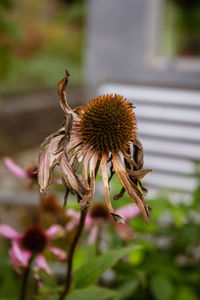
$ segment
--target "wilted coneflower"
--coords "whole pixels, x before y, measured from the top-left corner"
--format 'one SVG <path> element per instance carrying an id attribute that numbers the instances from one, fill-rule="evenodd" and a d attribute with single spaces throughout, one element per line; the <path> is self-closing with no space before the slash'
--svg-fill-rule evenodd
<path id="1" fill-rule="evenodd" d="M 39 162 L 38 178 L 41 192 L 45 193 L 49 184 L 53 169 L 56 164 L 60 165 L 62 172 L 62 179 L 66 189 L 66 193 L 65 202 L 69 191 L 77 197 L 81 210 L 91 206 L 95 190 L 95 178 L 99 168 L 100 168 L 104 185 L 105 193 L 105 198 L 109 211 L 112 215 L 115 221 L 122 223 L 123 219 L 115 213 L 110 201 L 109 188 L 109 182 L 115 172 L 123 186 L 119 194 L 115 196 L 115 199 L 121 198 L 126 190 L 130 197 L 138 206 L 146 222 L 149 222 L 149 208 L 144 199 L 144 195 L 147 191 L 142 184 L 140 180 L 151 169 L 143 169 L 143 148 L 137 136 L 136 127 L 136 120 L 132 104 L 121 96 L 116 94 L 106 95 L 101 96 L 92 100 L 84 107 L 78 107 L 72 110 L 67 103 L 65 91 L 67 84 L 69 75 L 66 70 L 66 76 L 58 83 L 58 93 L 60 100 L 60 104 L 65 114 L 65 123 L 63 127 L 45 139 L 41 147 Z M 82 172 L 80 176 L 77 172 L 80 163 L 82 163 Z M 110 177 L 108 177 L 107 168 L 107 163 L 110 163 Z"/>

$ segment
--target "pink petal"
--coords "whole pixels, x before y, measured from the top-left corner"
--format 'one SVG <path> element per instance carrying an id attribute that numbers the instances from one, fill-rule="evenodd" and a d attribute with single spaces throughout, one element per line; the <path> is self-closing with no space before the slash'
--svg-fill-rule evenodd
<path id="1" fill-rule="evenodd" d="M 20 239 L 22 236 L 22 234 L 20 234 L 11 227 L 5 224 L 1 224 L 3 225 L 0 225 L 0 234 L 7 238 L 11 239 L 12 240 Z"/>
<path id="2" fill-rule="evenodd" d="M 94 222 L 94 218 L 90 216 L 92 215 L 88 214 L 86 215 L 85 224 L 85 228 L 90 229 L 92 225 Z"/>
<path id="3" fill-rule="evenodd" d="M 78 226 L 79 220 L 74 218 L 75 219 L 70 220 L 67 224 L 65 228 L 67 232 L 71 231 Z"/>
<path id="4" fill-rule="evenodd" d="M 62 182 L 62 179 L 58 178 L 52 178 L 52 182 L 56 184 L 60 185 L 64 184 Z"/>
<path id="5" fill-rule="evenodd" d="M 49 229 L 45 231 L 45 235 L 48 237 L 52 238 L 53 239 L 57 237 L 63 232 L 63 228 L 59 225 L 57 224 L 53 224 L 55 225 L 52 225 Z"/>
<path id="6" fill-rule="evenodd" d="M 67 224 L 65 228 L 68 231 L 70 231 L 77 227 L 78 223 L 79 223 L 80 213 L 73 209 L 67 209 L 66 212 L 66 216 L 71 218 L 71 219 Z"/>
<path id="7" fill-rule="evenodd" d="M 96 222 L 91 229 L 91 231 L 88 239 L 88 243 L 90 244 L 94 244 L 97 238 L 98 233 L 99 229 L 99 224 Z"/>
<path id="8" fill-rule="evenodd" d="M 74 218 L 79 219 L 80 215 L 80 213 L 74 209 L 70 208 L 69 207 L 66 211 L 66 216 L 68 216 Z"/>
<path id="9" fill-rule="evenodd" d="M 27 250 L 21 249 L 18 242 L 17 241 L 13 241 L 11 249 L 9 250 L 9 254 L 11 258 L 11 263 L 15 270 L 19 270 L 20 268 L 25 267 L 28 265 L 29 260 L 31 256 L 31 252 Z"/>
<path id="10" fill-rule="evenodd" d="M 134 204 L 130 204 L 128 205 L 123 207 L 117 210 L 116 211 L 117 214 L 123 217 L 123 219 L 127 220 L 132 218 L 138 215 L 140 212 L 139 208 L 135 205 Z"/>
<path id="11" fill-rule="evenodd" d="M 67 255 L 65 251 L 59 248 L 51 246 L 48 247 L 48 248 L 53 254 L 57 256 L 57 258 L 61 260 L 65 260 L 67 256 Z"/>
<path id="12" fill-rule="evenodd" d="M 36 264 L 39 270 L 43 269 L 48 275 L 52 275 L 52 272 L 48 265 L 46 260 L 44 256 L 40 254 L 38 254 L 36 258 Z"/>
<path id="13" fill-rule="evenodd" d="M 7 157 L 5 157 L 4 160 L 4 162 L 9 171 L 14 175 L 19 178 L 23 179 L 27 179 L 28 177 L 28 175 L 24 169 L 23 169 L 18 165 L 11 159 Z"/>

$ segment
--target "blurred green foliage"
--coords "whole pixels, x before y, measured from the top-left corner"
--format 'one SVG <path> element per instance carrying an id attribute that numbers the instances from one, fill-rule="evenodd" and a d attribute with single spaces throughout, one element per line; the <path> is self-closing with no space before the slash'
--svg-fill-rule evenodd
<path id="1" fill-rule="evenodd" d="M 44 89 L 54 87 L 64 70 L 69 68 L 72 75 L 73 84 L 81 84 L 81 78 L 83 39 L 85 8 L 84 1 L 75 1 L 71 3 L 59 1 L 52 1 L 49 3 L 45 1 L 37 2 L 33 0 L 26 1 L 22 0 L 4 0 L 0 5 L 0 59 L 1 63 L 0 68 L 0 93 L 5 94 Z"/>
<path id="2" fill-rule="evenodd" d="M 186 0 L 167 0 L 164 4 L 164 15 L 163 22 L 164 24 L 163 31 L 161 34 L 161 49 L 163 55 L 174 57 L 178 56 L 197 57 L 197 59 L 200 55 L 200 2 L 197 0 L 188 1 Z"/>
<path id="3" fill-rule="evenodd" d="M 88 245 L 85 231 L 75 254 L 73 284 L 72 292 L 68 299 L 78 299 L 83 300 L 90 299 L 101 300 L 105 299 L 130 300 L 134 299 L 141 300 L 170 300 L 174 299 L 181 300 L 198 300 L 200 293 L 199 277 L 200 269 L 200 179 L 199 176 L 197 189 L 193 193 L 191 201 L 186 202 L 182 201 L 180 193 L 180 201 L 174 202 L 170 192 L 167 194 L 161 194 L 154 199 L 148 200 L 148 204 L 152 207 L 151 216 L 151 221 L 149 225 L 145 223 L 141 216 L 135 217 L 131 222 L 131 226 L 137 236 L 130 242 L 124 241 L 118 236 L 112 226 L 106 228 L 106 232 L 102 232 L 102 235 L 110 232 L 111 236 L 101 254 L 96 253 L 95 249 L 95 245 Z M 0 291 L 0 299 L 16 299 L 16 292 L 19 288 L 19 282 L 20 278 L 10 269 L 8 257 L 4 249 L 0 256 L 0 268 L 2 271 L 0 277 L 1 286 Z M 41 278 L 43 286 L 38 295 L 33 299 L 40 299 L 56 300 L 63 287 L 63 281 L 55 276 L 50 277 L 42 273 Z M 116 202 L 117 206 L 121 206 L 130 201 L 126 194 L 124 198 Z M 120 188 L 114 175 L 114 194 L 116 194 Z M 113 269 L 110 275 L 106 275 L 105 271 Z M 16 287 L 15 291 L 9 288 L 10 285 Z M 198 167 L 196 172 L 199 173 Z"/>

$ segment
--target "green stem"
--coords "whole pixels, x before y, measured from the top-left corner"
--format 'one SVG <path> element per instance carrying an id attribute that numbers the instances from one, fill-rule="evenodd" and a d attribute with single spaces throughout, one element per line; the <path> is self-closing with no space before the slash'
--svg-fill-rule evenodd
<path id="1" fill-rule="evenodd" d="M 71 284 L 72 276 L 73 260 L 75 249 L 79 240 L 80 237 L 83 230 L 86 216 L 87 212 L 87 209 L 85 209 L 81 211 L 81 214 L 77 231 L 71 245 L 69 252 L 67 263 L 67 269 L 65 281 L 65 286 L 64 290 L 60 296 L 59 300 L 64 300 L 69 291 Z"/>
<path id="2" fill-rule="evenodd" d="M 28 264 L 24 272 L 22 282 L 19 298 L 19 300 L 25 300 L 26 298 L 28 283 L 31 267 L 31 266 L 33 259 L 33 255 L 32 255 L 29 260 Z"/>

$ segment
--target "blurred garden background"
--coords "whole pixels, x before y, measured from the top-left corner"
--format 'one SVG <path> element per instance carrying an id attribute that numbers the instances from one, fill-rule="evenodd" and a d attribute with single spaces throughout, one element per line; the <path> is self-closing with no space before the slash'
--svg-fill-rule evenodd
<path id="1" fill-rule="evenodd" d="M 121 94 L 136 106 L 135 112 L 138 123 L 138 134 L 144 146 L 144 166 L 153 170 L 143 181 L 149 190 L 146 199 L 151 209 L 149 226 L 145 223 L 139 214 L 133 214 L 131 218 L 127 217 L 127 227 L 117 228 L 108 216 L 104 201 L 104 193 L 100 175 L 97 176 L 97 186 L 91 213 L 92 225 L 85 228 L 75 253 L 73 277 L 71 293 L 66 298 L 70 300 L 103 299 L 142 300 L 197 300 L 200 296 L 199 278 L 200 264 L 200 85 L 200 3 L 196 0 L 187 1 L 183 0 L 87 0 L 0 0 L 0 224 L 7 224 L 22 233 L 30 226 L 37 224 L 38 205 L 42 208 L 44 230 L 54 224 L 58 224 L 64 229 L 55 245 L 68 251 L 74 235 L 76 218 L 80 208 L 71 194 L 66 209 L 62 208 L 65 191 L 63 186 L 59 183 L 60 171 L 56 169 L 54 181 L 46 198 L 40 199 L 36 172 L 40 145 L 44 138 L 61 127 L 64 121 L 64 115 L 60 108 L 57 93 L 57 84 L 64 76 L 65 68 L 70 74 L 67 95 L 70 106 L 75 107 L 81 105 L 101 94 L 114 93 Z M 66 266 L 64 262 L 58 262 L 52 254 L 45 250 L 44 254 L 54 274 L 50 276 L 43 271 L 33 270 L 28 292 L 27 299 L 57 299 L 62 288 Z M 11 242 L 0 235 L 0 300 L 18 299 L 21 285 L 21 277 L 11 266 L 9 252 Z M 129 208 L 131 201 L 125 192 L 122 199 L 112 202 L 115 209 Z M 111 200 L 120 190 L 121 186 L 116 176 L 110 186 Z M 96 238 L 92 240 L 90 229 L 93 227 L 98 228 Z M 12 162 L 19 166 L 13 173 Z"/>

